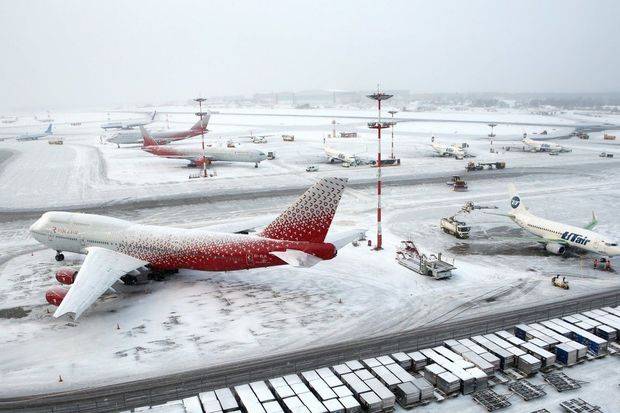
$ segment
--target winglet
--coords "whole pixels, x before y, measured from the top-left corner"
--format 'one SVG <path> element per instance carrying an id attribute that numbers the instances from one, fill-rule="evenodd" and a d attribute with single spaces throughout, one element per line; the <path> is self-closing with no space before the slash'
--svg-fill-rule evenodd
<path id="1" fill-rule="evenodd" d="M 143 147 L 155 146 L 159 145 L 157 143 L 150 135 L 143 126 L 139 126 L 143 140 Z"/>
<path id="2" fill-rule="evenodd" d="M 585 226 L 584 225 L 584 229 L 592 230 L 598 223 L 598 221 L 595 215 L 594 211 L 592 211 L 592 221 Z"/>

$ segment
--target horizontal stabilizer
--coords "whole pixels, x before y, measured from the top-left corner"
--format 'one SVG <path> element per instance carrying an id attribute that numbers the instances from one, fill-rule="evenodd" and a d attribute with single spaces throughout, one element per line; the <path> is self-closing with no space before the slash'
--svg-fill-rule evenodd
<path id="1" fill-rule="evenodd" d="M 295 267 L 311 267 L 323 260 L 312 255 L 299 250 L 288 249 L 285 251 L 274 251 L 269 253 L 279 258 L 288 264 Z"/>
<path id="2" fill-rule="evenodd" d="M 357 241 L 364 238 L 367 230 L 365 229 L 356 229 L 354 230 L 348 231 L 336 234 L 328 234 L 325 240 L 326 243 L 330 243 L 335 246 L 337 250 L 338 250 L 352 242 Z"/>

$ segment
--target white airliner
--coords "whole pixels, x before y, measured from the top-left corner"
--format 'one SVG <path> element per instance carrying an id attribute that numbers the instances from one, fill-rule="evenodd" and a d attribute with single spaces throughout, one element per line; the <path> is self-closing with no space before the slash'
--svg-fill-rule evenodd
<path id="1" fill-rule="evenodd" d="M 462 159 L 465 157 L 469 157 L 473 156 L 468 151 L 466 146 L 455 144 L 448 146 L 437 143 L 432 143 L 431 146 L 437 153 L 440 157 L 454 157 L 457 159 Z"/>
<path id="2" fill-rule="evenodd" d="M 515 223 L 530 233 L 537 236 L 531 240 L 545 244 L 546 250 L 552 253 L 560 255 L 564 254 L 567 248 L 573 248 L 596 253 L 608 257 L 620 255 L 620 247 L 616 241 L 592 231 L 597 223 L 596 218 L 593 213 L 592 221 L 587 225 L 582 228 L 556 222 L 536 216 L 527 209 L 521 200 L 521 197 L 517 194 L 515 186 L 511 184 L 509 188 L 511 198 L 510 203 L 512 213 L 506 215 L 515 222 Z"/>
<path id="3" fill-rule="evenodd" d="M 571 152 L 571 150 L 560 145 L 555 143 L 551 143 L 533 140 L 533 139 L 526 137 L 525 136 L 522 140 L 523 143 L 529 147 L 532 151 L 537 152 L 548 152 L 552 153 Z"/>
<path id="4" fill-rule="evenodd" d="M 105 130 L 110 129 L 129 129 L 136 128 L 140 126 L 145 126 L 153 122 L 156 116 L 157 112 L 155 110 L 148 118 L 144 119 L 140 119 L 119 121 L 114 121 L 105 123 L 101 125 L 101 128 Z"/>
<path id="5" fill-rule="evenodd" d="M 341 152 L 327 146 L 324 146 L 324 150 L 329 162 L 331 163 L 338 162 L 346 162 L 352 164 L 357 164 L 358 160 L 356 156 L 351 154 Z"/>

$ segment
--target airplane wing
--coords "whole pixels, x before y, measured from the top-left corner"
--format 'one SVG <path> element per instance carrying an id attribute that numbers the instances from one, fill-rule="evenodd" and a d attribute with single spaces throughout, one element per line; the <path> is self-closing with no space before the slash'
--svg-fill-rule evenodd
<path id="1" fill-rule="evenodd" d="M 149 263 L 121 253 L 98 247 L 90 247 L 86 248 L 87 252 L 86 258 L 77 275 L 74 283 L 55 312 L 53 317 L 59 317 L 68 313 L 74 313 L 75 320 L 102 294 L 114 284 L 122 276 L 129 272 L 148 264 Z"/>
<path id="2" fill-rule="evenodd" d="M 338 250 L 352 242 L 362 239 L 365 235 L 367 230 L 365 229 L 354 229 L 346 232 L 335 234 L 328 234 L 324 242 L 333 244 L 336 248 Z"/>
<path id="3" fill-rule="evenodd" d="M 519 242 L 535 242 L 544 244 L 551 243 L 557 243 L 563 245 L 569 245 L 567 241 L 562 239 L 551 238 L 547 238 L 535 236 L 517 237 L 497 237 L 493 236 L 488 238 L 491 240 L 512 241 Z"/>
<path id="4" fill-rule="evenodd" d="M 234 222 L 215 224 L 199 227 L 200 228 L 208 231 L 230 233 L 241 233 L 248 232 L 267 225 L 274 221 L 278 215 L 274 214 L 270 214 L 259 217 L 241 220 L 235 220 Z"/>
<path id="5" fill-rule="evenodd" d="M 592 213 L 592 221 L 585 226 L 584 225 L 584 229 L 591 230 L 598 224 L 598 221 L 593 211 Z"/>

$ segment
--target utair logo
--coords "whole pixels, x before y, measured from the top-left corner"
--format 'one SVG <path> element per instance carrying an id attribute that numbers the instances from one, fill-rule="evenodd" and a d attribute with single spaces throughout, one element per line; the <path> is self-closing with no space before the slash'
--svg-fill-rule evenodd
<path id="1" fill-rule="evenodd" d="M 586 237 L 579 234 L 573 233 L 566 231 L 562 234 L 561 239 L 578 244 L 582 245 L 586 245 L 587 243 L 591 241 L 591 240 Z"/>
<path id="2" fill-rule="evenodd" d="M 513 196 L 513 198 L 511 200 L 511 207 L 514 209 L 518 208 L 518 207 L 520 204 L 520 198 L 517 196 Z"/>

